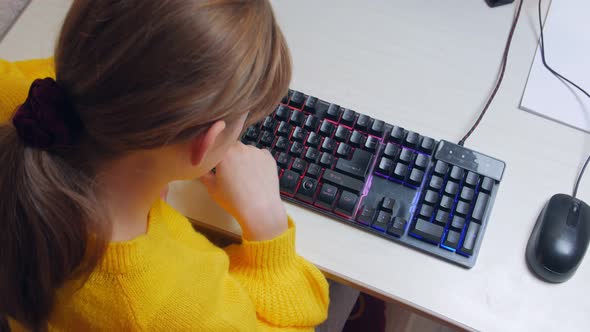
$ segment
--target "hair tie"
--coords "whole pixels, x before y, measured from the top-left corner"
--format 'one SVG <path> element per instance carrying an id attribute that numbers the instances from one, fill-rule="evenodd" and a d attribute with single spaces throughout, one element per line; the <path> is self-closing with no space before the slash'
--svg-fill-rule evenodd
<path id="1" fill-rule="evenodd" d="M 19 136 L 27 146 L 47 150 L 54 148 L 62 148 L 69 147 L 75 144 L 78 138 L 82 128 L 81 122 L 77 115 L 68 101 L 64 91 L 53 78 L 46 78 L 44 79 L 36 79 L 31 85 L 26 101 L 17 110 L 12 120 Z"/>

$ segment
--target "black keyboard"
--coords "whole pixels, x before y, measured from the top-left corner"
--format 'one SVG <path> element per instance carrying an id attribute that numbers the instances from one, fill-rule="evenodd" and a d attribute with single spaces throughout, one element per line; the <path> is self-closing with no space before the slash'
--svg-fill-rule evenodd
<path id="1" fill-rule="evenodd" d="M 262 121 L 246 129 L 242 141 L 271 151 L 276 160 L 282 198 L 392 241 L 404 244 L 468 268 L 472 267 L 475 263 L 505 166 L 505 162 L 443 140 L 439 141 L 337 105 L 290 89 L 274 112 Z"/>

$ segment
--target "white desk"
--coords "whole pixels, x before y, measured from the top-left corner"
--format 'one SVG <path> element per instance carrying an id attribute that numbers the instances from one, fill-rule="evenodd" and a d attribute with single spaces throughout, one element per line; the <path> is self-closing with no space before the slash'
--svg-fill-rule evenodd
<path id="1" fill-rule="evenodd" d="M 504 160 L 507 167 L 476 266 L 467 270 L 407 248 L 378 238 L 292 205 L 287 206 L 298 225 L 297 243 L 299 252 L 332 276 L 461 327 L 487 331 L 584 331 L 590 329 L 590 296 L 590 262 L 588 257 L 573 278 L 565 284 L 551 285 L 538 280 L 526 269 L 524 250 L 533 225 L 544 203 L 556 192 L 570 192 L 581 163 L 590 150 L 590 141 L 585 134 L 519 110 L 518 106 L 537 44 L 536 1 L 527 1 L 514 39 L 504 83 L 486 117 L 466 146 Z M 490 9 L 482 1 L 384 0 L 361 1 L 355 0 L 276 0 L 273 5 L 293 53 L 294 77 L 291 87 L 439 139 L 458 140 L 475 119 L 494 81 L 513 12 L 513 6 Z M 0 57 L 17 58 L 49 55 L 65 0 L 35 1 L 0 46 Z M 237 226 L 208 200 L 195 183 L 174 184 L 172 202 L 190 216 L 232 233 L 240 232 Z M 589 174 L 581 183 L 580 197 L 590 203 Z M 32 16 L 46 14 L 41 23 Z"/>

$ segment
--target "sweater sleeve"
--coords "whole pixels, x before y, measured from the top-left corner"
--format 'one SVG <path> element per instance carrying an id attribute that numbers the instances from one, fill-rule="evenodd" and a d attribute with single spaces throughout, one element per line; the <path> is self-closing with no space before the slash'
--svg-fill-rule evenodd
<path id="1" fill-rule="evenodd" d="M 326 319 L 329 301 L 327 281 L 320 271 L 313 265 L 295 253 L 295 226 L 289 218 L 289 229 L 275 239 L 264 241 L 251 242 L 244 240 L 242 244 L 229 246 L 226 251 L 230 258 L 230 273 L 240 281 L 253 301 L 260 325 L 270 330 L 295 329 L 308 329 L 318 325 Z"/>
<path id="2" fill-rule="evenodd" d="M 0 124 L 8 121 L 18 106 L 24 102 L 27 96 L 30 85 L 35 78 L 55 77 L 53 58 L 30 60 L 25 61 L 11 62 L 0 59 Z"/>

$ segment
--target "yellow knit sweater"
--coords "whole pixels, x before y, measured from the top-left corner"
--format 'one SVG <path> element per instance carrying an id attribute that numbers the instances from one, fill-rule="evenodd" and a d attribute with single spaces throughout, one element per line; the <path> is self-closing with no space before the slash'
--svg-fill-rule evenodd
<path id="1" fill-rule="evenodd" d="M 59 290 L 56 304 L 49 323 L 50 331 L 89 331 L 97 330 L 114 331 L 144 330 L 155 331 L 310 331 L 326 318 L 329 299 L 327 283 L 321 272 L 295 253 L 295 229 L 292 221 L 287 231 L 273 240 L 257 242 L 243 241 L 242 245 L 233 245 L 223 250 L 215 246 L 192 228 L 187 219 L 161 200 L 150 209 L 147 234 L 127 242 L 110 243 L 104 258 L 81 288 L 70 292 L 72 283 Z M 13 63 L 0 60 L 0 121 L 7 121 L 16 107 L 24 101 L 33 78 L 54 76 L 51 59 Z M 11 321 L 12 330 L 19 330 L 18 323 Z"/>

